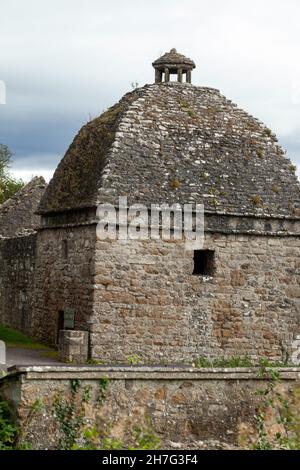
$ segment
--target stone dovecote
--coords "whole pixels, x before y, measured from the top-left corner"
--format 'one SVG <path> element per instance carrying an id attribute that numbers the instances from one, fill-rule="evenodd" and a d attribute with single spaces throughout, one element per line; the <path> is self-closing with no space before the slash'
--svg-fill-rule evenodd
<path id="1" fill-rule="evenodd" d="M 190 84 L 194 62 L 172 50 L 153 63 L 156 73 L 156 83 L 129 92 L 114 106 L 80 130 L 58 167 L 41 200 L 38 210 L 42 220 L 37 236 L 30 328 L 35 337 L 55 345 L 60 334 L 64 312 L 74 312 L 74 331 L 83 331 L 88 339 L 90 359 L 125 363 L 128 357 L 135 355 L 143 363 L 191 363 L 199 356 L 211 357 L 248 355 L 254 358 L 299 361 L 300 311 L 299 269 L 300 265 L 300 188 L 293 165 L 269 128 L 227 99 L 216 89 Z M 127 196 L 129 204 L 204 204 L 205 210 L 205 239 L 202 254 L 187 248 L 182 240 L 149 240 L 134 242 L 99 240 L 96 235 L 96 210 L 100 203 L 118 204 L 120 196 Z M 177 73 L 177 81 L 169 81 Z"/>

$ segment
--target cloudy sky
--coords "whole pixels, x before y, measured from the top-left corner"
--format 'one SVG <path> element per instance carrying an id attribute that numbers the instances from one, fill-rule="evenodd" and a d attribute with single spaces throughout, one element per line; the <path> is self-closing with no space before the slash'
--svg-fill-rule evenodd
<path id="1" fill-rule="evenodd" d="M 151 62 L 172 47 L 192 58 L 198 64 L 193 76 L 193 84 L 215 87 L 239 105 L 262 120 L 275 131 L 290 157 L 300 167 L 300 4 L 299 0 L 112 0 L 0 0 L 0 81 L 5 81 L 7 92 L 7 105 L 0 105 L 0 142 L 8 145 L 14 152 L 13 174 L 26 180 L 35 174 L 44 175 L 48 180 L 79 128 L 87 121 L 118 101 L 124 93 L 130 90 L 132 82 L 153 83 L 154 75 Z"/>

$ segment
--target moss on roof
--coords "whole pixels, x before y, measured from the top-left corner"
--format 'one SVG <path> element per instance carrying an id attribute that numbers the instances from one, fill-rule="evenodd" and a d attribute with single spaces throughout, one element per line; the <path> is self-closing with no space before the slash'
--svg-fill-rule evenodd
<path id="1" fill-rule="evenodd" d="M 107 155 L 114 140 L 118 124 L 130 100 L 130 96 L 126 95 L 118 104 L 110 108 L 99 117 L 87 123 L 78 133 L 63 159 L 58 166 L 45 194 L 41 201 L 38 212 L 41 214 L 55 212 L 60 212 L 74 209 L 92 207 L 95 205 L 95 199 L 98 187 L 101 183 L 101 177 L 102 171 L 105 165 Z"/>
<path id="2" fill-rule="evenodd" d="M 206 211 L 217 213 L 300 217 L 300 186 L 291 163 L 278 143 L 275 135 L 262 123 L 222 96 L 218 90 L 175 83 L 146 85 L 126 95 L 118 104 L 82 128 L 60 164 L 41 202 L 39 211 L 44 214 L 97 206 L 101 202 L 118 204 L 119 196 L 128 196 L 128 204 L 194 203 L 204 204 Z"/>

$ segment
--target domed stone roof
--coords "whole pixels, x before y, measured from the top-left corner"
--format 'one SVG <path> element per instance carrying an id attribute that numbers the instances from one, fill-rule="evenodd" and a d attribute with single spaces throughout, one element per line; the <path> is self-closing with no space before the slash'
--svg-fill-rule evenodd
<path id="1" fill-rule="evenodd" d="M 155 69 L 155 83 L 170 82 L 170 76 L 176 74 L 177 74 L 177 81 L 181 83 L 183 82 L 183 75 L 186 74 L 186 83 L 191 83 L 192 74 L 192 70 L 196 67 L 195 63 L 190 59 L 181 54 L 178 53 L 176 49 L 171 49 L 170 52 L 165 54 L 155 61 L 152 64 Z"/>
<path id="2" fill-rule="evenodd" d="M 59 165 L 40 204 L 39 212 L 43 214 L 95 207 L 100 202 L 118 203 L 118 197 L 127 195 L 129 204 L 138 202 L 148 205 L 152 203 L 204 203 L 206 211 L 216 213 L 284 216 L 295 217 L 299 215 L 300 199 L 300 187 L 295 174 L 295 168 L 278 143 L 276 137 L 265 125 L 242 110 L 214 89 L 172 82 L 147 85 L 124 96 L 120 102 L 82 128 Z"/>
<path id="3" fill-rule="evenodd" d="M 178 51 L 174 48 L 169 51 L 171 52 L 166 53 L 159 58 L 151 64 L 155 67 L 156 66 L 158 66 L 175 65 L 175 66 L 182 65 L 190 66 L 191 68 L 195 68 L 196 66 L 193 60 L 192 60 L 177 52 Z"/>

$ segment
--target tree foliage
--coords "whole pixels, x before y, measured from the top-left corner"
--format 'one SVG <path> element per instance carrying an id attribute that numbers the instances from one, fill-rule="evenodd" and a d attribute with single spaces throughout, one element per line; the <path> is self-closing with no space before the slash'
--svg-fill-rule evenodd
<path id="1" fill-rule="evenodd" d="M 9 172 L 9 166 L 11 162 L 13 154 L 10 150 L 6 145 L 0 144 L 0 205 L 5 201 L 11 197 L 19 190 L 24 186 L 23 180 L 19 180 L 12 177 Z"/>

